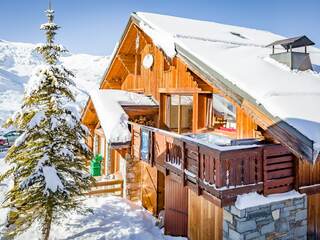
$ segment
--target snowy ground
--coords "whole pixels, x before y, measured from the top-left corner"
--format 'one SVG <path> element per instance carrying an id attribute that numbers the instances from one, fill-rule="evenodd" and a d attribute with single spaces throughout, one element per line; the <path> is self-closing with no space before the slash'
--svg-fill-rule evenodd
<path id="1" fill-rule="evenodd" d="M 100 240 L 172 240 L 181 240 L 186 238 L 176 237 L 164 236 L 159 228 L 155 226 L 155 220 L 150 213 L 141 207 L 127 200 L 117 197 L 91 197 L 84 201 L 85 206 L 90 208 L 94 211 L 84 216 L 75 214 L 71 214 L 67 219 L 62 220 L 60 224 L 54 224 L 51 233 L 51 240 L 69 240 L 73 239 Z M 39 239 L 39 232 L 37 229 L 37 223 L 34 227 L 27 232 L 17 238 L 17 240 L 32 239 Z M 2 209 L 0 211 L 0 233 L 6 218 L 6 211 Z M 3 194 L 6 190 L 8 184 L 0 185 L 0 200 L 3 201 Z M 3 161 L 4 153 L 0 153 L 0 169 L 3 170 L 6 166 Z M 0 240 L 2 240 L 1 235 Z"/>

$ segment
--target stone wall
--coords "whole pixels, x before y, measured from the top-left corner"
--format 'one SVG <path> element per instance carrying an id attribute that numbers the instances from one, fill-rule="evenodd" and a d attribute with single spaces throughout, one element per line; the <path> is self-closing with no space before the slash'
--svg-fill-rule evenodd
<path id="1" fill-rule="evenodd" d="M 307 239 L 307 196 L 303 196 L 299 198 L 290 199 L 265 205 L 258 206 L 240 210 L 234 206 L 224 207 L 223 220 L 223 239 L 228 240 L 242 240 L 257 239 L 276 240 Z"/>
<path id="2" fill-rule="evenodd" d="M 126 192 L 125 194 L 126 198 L 132 201 L 137 201 L 142 199 L 140 199 L 141 191 L 141 164 L 139 160 L 134 158 L 129 155 L 131 154 L 126 154 L 126 165 L 125 170 L 126 168 L 125 179 L 125 183 L 124 188 Z"/>

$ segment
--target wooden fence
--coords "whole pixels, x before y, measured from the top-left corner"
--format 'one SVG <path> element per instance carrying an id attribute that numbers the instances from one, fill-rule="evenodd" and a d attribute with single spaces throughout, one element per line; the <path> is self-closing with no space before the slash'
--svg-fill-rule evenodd
<path id="1" fill-rule="evenodd" d="M 95 184 L 87 194 L 87 195 L 91 196 L 94 195 L 111 195 L 122 196 L 123 198 L 123 190 L 124 192 L 123 185 L 123 180 L 121 179 L 114 179 L 116 180 L 111 180 L 99 181 L 95 183 Z"/>

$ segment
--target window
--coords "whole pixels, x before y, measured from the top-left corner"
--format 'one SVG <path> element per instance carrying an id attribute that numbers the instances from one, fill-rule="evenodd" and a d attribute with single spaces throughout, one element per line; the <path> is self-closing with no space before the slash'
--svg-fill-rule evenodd
<path id="1" fill-rule="evenodd" d="M 166 113 L 167 111 L 166 118 L 166 123 L 167 125 L 170 129 L 179 133 L 187 132 L 191 132 L 192 130 L 193 105 L 193 98 L 192 96 L 180 95 L 169 95 L 168 97 L 167 106 Z"/>
<path id="2" fill-rule="evenodd" d="M 208 102 L 209 106 L 210 104 L 213 106 L 208 108 L 209 110 L 207 117 L 208 118 L 207 122 L 211 125 L 214 129 L 217 129 L 225 131 L 234 132 L 236 131 L 236 110 L 235 106 L 228 101 L 228 100 L 221 96 L 216 94 L 213 94 L 211 102 L 211 104 L 209 100 Z"/>

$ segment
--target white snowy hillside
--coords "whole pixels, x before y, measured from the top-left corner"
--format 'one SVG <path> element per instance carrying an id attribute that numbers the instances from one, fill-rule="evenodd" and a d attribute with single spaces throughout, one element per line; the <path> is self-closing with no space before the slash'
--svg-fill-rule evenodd
<path id="1" fill-rule="evenodd" d="M 3 123 L 19 106 L 23 97 L 24 87 L 36 66 L 42 62 L 41 56 L 34 50 L 35 44 L 10 42 L 2 40 L 0 40 L 0 130 Z M 87 99 L 87 95 L 83 91 L 89 91 L 94 88 L 97 88 L 105 69 L 106 69 L 109 62 L 109 57 L 95 56 L 84 54 L 72 54 L 68 53 L 60 59 L 68 70 L 71 70 L 77 76 L 75 81 L 79 90 L 77 93 L 77 101 L 83 105 Z"/>

